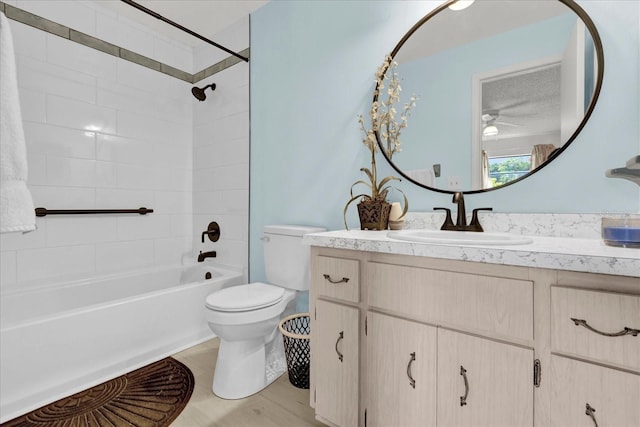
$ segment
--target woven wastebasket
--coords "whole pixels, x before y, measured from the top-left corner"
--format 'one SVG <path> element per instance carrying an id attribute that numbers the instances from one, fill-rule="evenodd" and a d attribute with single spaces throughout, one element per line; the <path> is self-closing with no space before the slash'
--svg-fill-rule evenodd
<path id="1" fill-rule="evenodd" d="M 309 389 L 310 346 L 310 342 L 309 338 L 310 330 L 310 317 L 309 313 L 297 313 L 284 318 L 279 325 L 279 329 L 283 335 L 284 347 L 287 363 L 288 373 L 291 384 L 298 388 Z"/>

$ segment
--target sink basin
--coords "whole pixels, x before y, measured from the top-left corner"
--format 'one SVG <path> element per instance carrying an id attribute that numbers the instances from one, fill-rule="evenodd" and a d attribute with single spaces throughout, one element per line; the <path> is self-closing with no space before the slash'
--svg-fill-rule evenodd
<path id="1" fill-rule="evenodd" d="M 532 243 L 532 239 L 525 236 L 496 233 L 474 232 L 434 230 L 403 230 L 399 231 L 391 231 L 386 234 L 391 239 L 420 243 L 454 245 L 520 245 Z"/>

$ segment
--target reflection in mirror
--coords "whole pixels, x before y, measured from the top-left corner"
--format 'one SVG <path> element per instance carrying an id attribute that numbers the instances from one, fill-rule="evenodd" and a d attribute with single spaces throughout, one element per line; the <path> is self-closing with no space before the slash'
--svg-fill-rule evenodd
<path id="1" fill-rule="evenodd" d="M 560 154 L 575 137 L 590 115 L 600 90 L 603 64 L 601 43 L 594 26 L 584 11 L 571 1 L 505 0 L 476 0 L 466 9 L 454 11 L 443 5 L 422 19 L 401 41 L 392 54 L 399 65 L 398 72 L 403 80 L 403 94 L 416 94 L 423 102 L 413 113 L 409 125 L 404 131 L 402 151 L 387 159 L 404 176 L 425 187 L 444 192 L 463 191 L 469 193 L 498 188 L 526 177 Z"/>

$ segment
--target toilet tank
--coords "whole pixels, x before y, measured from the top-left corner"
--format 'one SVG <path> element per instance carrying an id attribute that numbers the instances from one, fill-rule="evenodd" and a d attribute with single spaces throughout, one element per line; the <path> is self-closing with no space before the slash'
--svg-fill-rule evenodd
<path id="1" fill-rule="evenodd" d="M 305 234 L 326 231 L 326 229 L 319 227 L 283 225 L 264 226 L 264 237 L 263 241 L 264 251 L 264 262 L 267 281 L 272 284 L 285 288 L 294 290 L 305 291 L 309 289 L 310 283 L 309 263 L 310 259 L 310 248 L 302 243 L 302 236 Z"/>

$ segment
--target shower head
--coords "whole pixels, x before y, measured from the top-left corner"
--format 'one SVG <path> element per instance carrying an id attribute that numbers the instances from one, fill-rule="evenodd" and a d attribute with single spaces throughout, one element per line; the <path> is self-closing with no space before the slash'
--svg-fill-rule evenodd
<path id="1" fill-rule="evenodd" d="M 210 87 L 211 87 L 212 91 L 216 89 L 216 85 L 217 84 L 214 83 L 207 85 L 202 88 L 199 88 L 194 86 L 191 91 L 195 98 L 196 98 L 200 101 L 204 101 L 206 98 L 205 90 Z"/>

